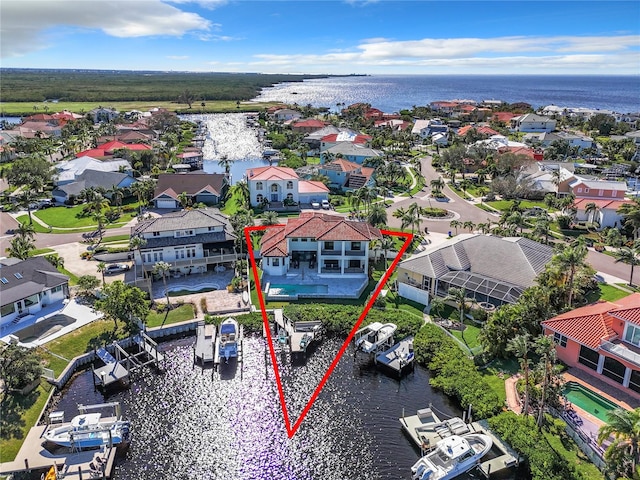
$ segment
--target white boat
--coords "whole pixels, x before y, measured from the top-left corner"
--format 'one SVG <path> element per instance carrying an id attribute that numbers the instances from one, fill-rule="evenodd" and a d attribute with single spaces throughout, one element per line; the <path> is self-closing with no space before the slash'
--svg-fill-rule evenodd
<path id="1" fill-rule="evenodd" d="M 412 480 L 450 480 L 477 466 L 481 458 L 491 449 L 492 441 L 488 435 L 473 433 L 462 436 L 455 435 L 449 436 L 437 442 L 435 449 L 418 460 L 411 468 Z"/>
<path id="2" fill-rule="evenodd" d="M 357 331 L 354 336 L 356 349 L 366 353 L 374 353 L 384 348 L 385 350 L 394 344 L 393 336 L 397 328 L 395 324 L 389 323 L 383 324 L 379 322 L 375 322 Z"/>
<path id="3" fill-rule="evenodd" d="M 120 420 L 110 421 L 101 421 L 101 413 L 92 413 L 88 414 L 79 415 L 73 418 L 70 424 L 47 430 L 44 434 L 44 439 L 49 442 L 65 447 L 83 448 L 98 447 L 110 444 L 115 445 L 128 441 L 130 430 L 130 422 Z"/>
<path id="4" fill-rule="evenodd" d="M 238 357 L 238 343 L 239 329 L 237 321 L 230 317 L 223 321 L 220 327 L 219 348 L 220 357 L 224 357 L 228 363 L 229 358 Z"/>

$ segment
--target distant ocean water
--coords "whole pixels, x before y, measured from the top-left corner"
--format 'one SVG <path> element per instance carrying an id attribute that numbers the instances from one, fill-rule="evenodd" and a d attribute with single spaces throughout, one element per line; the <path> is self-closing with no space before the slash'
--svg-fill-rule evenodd
<path id="1" fill-rule="evenodd" d="M 530 104 L 535 108 L 552 104 L 564 107 L 578 107 L 595 108 L 623 113 L 640 112 L 640 76 L 502 76 L 477 75 L 459 76 L 431 75 L 380 76 L 370 76 L 334 77 L 294 83 L 285 83 L 264 89 L 254 101 L 278 101 L 303 105 L 310 104 L 315 107 L 328 107 L 335 111 L 337 103 L 350 104 L 363 101 L 385 112 L 395 112 L 415 106 L 424 106 L 436 100 L 469 99 L 480 101 L 489 99 L 502 100 L 510 103 L 525 102 Z"/>

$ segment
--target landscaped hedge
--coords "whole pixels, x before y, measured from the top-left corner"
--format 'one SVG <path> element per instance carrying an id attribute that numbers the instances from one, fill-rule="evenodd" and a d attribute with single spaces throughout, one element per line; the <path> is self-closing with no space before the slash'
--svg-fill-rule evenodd
<path id="1" fill-rule="evenodd" d="M 512 412 L 504 412 L 488 420 L 490 428 L 522 455 L 527 459 L 532 480 L 569 480 L 577 477 L 562 458 L 553 450 L 540 430 L 536 426 L 534 417 L 528 416 L 519 416 Z"/>
<path id="2" fill-rule="evenodd" d="M 414 348 L 417 361 L 428 368 L 432 373 L 430 383 L 433 387 L 441 389 L 445 394 L 457 398 L 464 410 L 471 405 L 476 418 L 485 418 L 493 416 L 503 408 L 503 404 L 479 372 L 473 361 L 465 355 L 454 341 L 450 338 L 437 326 L 433 324 L 426 324 L 420 330 L 414 339 Z"/>

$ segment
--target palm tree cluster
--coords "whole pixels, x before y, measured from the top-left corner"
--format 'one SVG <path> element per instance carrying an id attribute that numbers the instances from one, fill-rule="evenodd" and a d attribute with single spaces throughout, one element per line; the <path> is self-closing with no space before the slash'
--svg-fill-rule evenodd
<path id="1" fill-rule="evenodd" d="M 401 220 L 401 229 L 411 228 L 411 233 L 413 234 L 420 229 L 421 224 L 424 219 L 426 210 L 424 207 L 420 207 L 415 201 L 406 208 L 401 207 L 394 211 L 393 216 Z"/>
<path id="2" fill-rule="evenodd" d="M 10 241 L 10 246 L 7 250 L 8 255 L 11 257 L 17 258 L 21 260 L 25 260 L 31 256 L 31 252 L 35 249 L 35 229 L 31 223 L 21 223 L 14 232 L 14 238 Z"/>

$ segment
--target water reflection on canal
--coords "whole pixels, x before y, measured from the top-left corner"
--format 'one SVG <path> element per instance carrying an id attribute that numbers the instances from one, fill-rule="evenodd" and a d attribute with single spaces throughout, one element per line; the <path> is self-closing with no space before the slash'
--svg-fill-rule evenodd
<path id="1" fill-rule="evenodd" d="M 222 374 L 229 379 L 212 380 L 211 371 L 193 367 L 193 336 L 160 345 L 166 354 L 166 373 L 144 372 L 135 379 L 130 389 L 114 393 L 105 398 L 100 392 L 94 392 L 90 371 L 80 374 L 69 386 L 56 408 L 65 411 L 68 419 L 77 413 L 77 403 L 88 404 L 110 401 L 121 401 L 124 417 L 132 422 L 132 443 L 126 456 L 116 468 L 116 479 L 389 479 L 410 478 L 409 468 L 417 459 L 416 451 L 403 433 L 398 420 L 404 407 L 409 416 L 432 402 L 435 408 L 448 414 L 459 414 L 443 396 L 432 391 L 428 384 L 428 373 L 420 368 L 401 381 L 389 377 L 344 355 L 293 439 L 287 437 L 271 365 L 265 370 L 264 341 L 259 338 L 245 338 L 245 359 L 241 375 L 239 366 L 223 366 Z M 286 397 L 293 424 L 341 345 L 339 339 L 326 339 L 304 364 L 282 371 L 288 393 Z"/>

